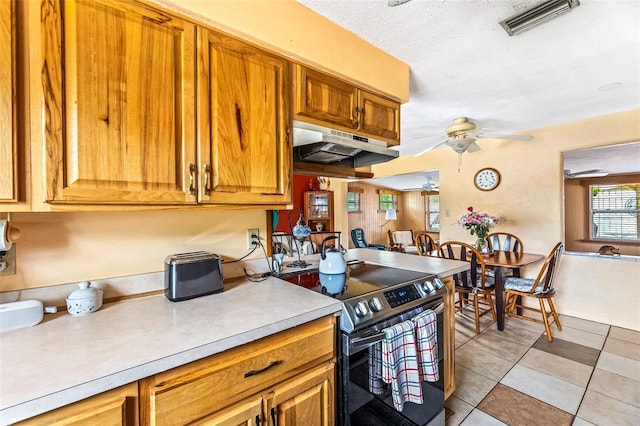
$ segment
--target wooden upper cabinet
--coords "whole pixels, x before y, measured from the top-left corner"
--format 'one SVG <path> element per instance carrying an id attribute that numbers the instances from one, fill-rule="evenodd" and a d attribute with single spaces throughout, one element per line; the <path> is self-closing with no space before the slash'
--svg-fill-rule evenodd
<path id="1" fill-rule="evenodd" d="M 246 43 L 201 27 L 198 32 L 198 148 L 200 183 L 197 200 L 202 203 L 265 204 L 291 203 L 292 153 L 290 137 L 290 68 L 287 61 Z"/>
<path id="2" fill-rule="evenodd" d="M 17 120 L 16 115 L 17 109 L 16 62 L 17 47 L 16 40 L 16 1 L 0 1 L 0 124 L 0 202 L 18 202 L 18 171 Z"/>
<path id="3" fill-rule="evenodd" d="M 357 110 L 357 91 L 355 87 L 347 83 L 327 75 L 296 64 L 295 69 L 295 97 L 294 118 L 310 118 L 314 120 L 318 120 L 323 124 L 331 124 L 340 126 L 351 131 L 358 129 Z"/>
<path id="4" fill-rule="evenodd" d="M 196 169 L 195 152 L 195 25 L 167 14 L 129 1 L 53 0 L 43 2 L 41 8 L 43 51 L 42 79 L 44 95 L 46 200 L 50 202 L 105 204 L 162 204 L 195 203 Z"/>
<path id="5" fill-rule="evenodd" d="M 387 141 L 391 140 L 395 141 L 399 141 L 400 137 L 400 104 L 396 102 L 371 93 L 360 90 L 359 93 L 359 102 L 361 115 L 360 118 L 360 130 L 363 132 Z"/>
<path id="6" fill-rule="evenodd" d="M 334 77 L 308 68 L 300 65 L 295 65 L 294 80 L 294 119 L 308 122 L 382 140 L 391 145 L 398 145 L 400 138 L 400 103 L 375 94 Z"/>

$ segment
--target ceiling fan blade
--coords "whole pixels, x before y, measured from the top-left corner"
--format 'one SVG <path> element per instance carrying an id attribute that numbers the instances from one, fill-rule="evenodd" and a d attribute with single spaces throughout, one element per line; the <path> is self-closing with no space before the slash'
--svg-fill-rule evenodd
<path id="1" fill-rule="evenodd" d="M 466 152 L 471 153 L 479 151 L 481 149 L 479 145 L 476 142 L 472 142 L 467 148 Z"/>
<path id="2" fill-rule="evenodd" d="M 408 2 L 411 0 L 387 0 L 387 5 L 388 7 L 392 7 L 397 6 Z"/>
<path id="3" fill-rule="evenodd" d="M 442 141 L 435 145 L 429 147 L 423 150 L 418 153 L 413 155 L 413 157 L 418 157 L 424 154 L 445 144 L 450 140 L 448 139 L 443 141 Z"/>
<path id="4" fill-rule="evenodd" d="M 478 138 L 493 139 L 503 139 L 510 140 L 527 141 L 531 141 L 534 137 L 530 135 L 511 135 L 495 133 L 479 133 L 476 135 Z"/>
<path id="5" fill-rule="evenodd" d="M 577 172 L 571 173 L 570 170 L 565 170 L 564 177 L 569 179 L 573 178 L 586 177 L 599 177 L 606 176 L 609 174 L 607 171 L 599 169 L 591 169 L 589 170 L 585 170 Z"/>

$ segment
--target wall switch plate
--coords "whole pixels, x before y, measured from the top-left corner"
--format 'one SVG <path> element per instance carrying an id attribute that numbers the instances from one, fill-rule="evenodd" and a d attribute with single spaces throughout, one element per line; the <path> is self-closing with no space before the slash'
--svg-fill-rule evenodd
<path id="1" fill-rule="evenodd" d="M 249 249 L 253 248 L 258 245 L 259 245 L 259 229 L 257 228 L 252 228 L 247 230 L 248 246 Z M 254 238 L 253 235 L 257 236 L 257 238 Z M 255 245 L 254 243 L 255 240 Z"/>
<path id="2" fill-rule="evenodd" d="M 14 243 L 9 251 L 0 251 L 0 275 L 16 275 L 16 244 Z"/>

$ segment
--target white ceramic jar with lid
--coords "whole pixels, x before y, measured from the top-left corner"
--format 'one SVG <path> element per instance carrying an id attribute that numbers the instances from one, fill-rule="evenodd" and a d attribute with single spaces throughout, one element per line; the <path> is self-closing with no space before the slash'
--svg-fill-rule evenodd
<path id="1" fill-rule="evenodd" d="M 103 300 L 103 290 L 90 287 L 90 282 L 86 281 L 79 284 L 79 288 L 73 291 L 66 299 L 68 312 L 73 315 L 82 315 L 91 313 L 97 311 L 102 306 Z"/>

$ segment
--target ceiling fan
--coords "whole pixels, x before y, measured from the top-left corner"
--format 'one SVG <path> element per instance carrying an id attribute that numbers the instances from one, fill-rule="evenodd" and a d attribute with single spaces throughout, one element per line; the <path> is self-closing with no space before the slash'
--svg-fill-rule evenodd
<path id="1" fill-rule="evenodd" d="M 453 120 L 453 124 L 446 129 L 447 139 L 414 155 L 414 158 L 443 145 L 447 145 L 460 155 L 466 152 L 472 153 L 480 150 L 480 146 L 476 142 L 477 139 L 500 139 L 526 141 L 530 141 L 534 138 L 529 135 L 512 135 L 493 133 L 488 133 L 486 129 L 477 129 L 475 123 L 471 122 L 467 117 L 460 117 Z"/>
<path id="2" fill-rule="evenodd" d="M 564 177 L 567 179 L 580 178 L 597 177 L 601 177 L 606 176 L 610 173 L 601 169 L 593 169 L 580 171 L 571 173 L 571 170 L 564 169 Z"/>
<path id="3" fill-rule="evenodd" d="M 402 190 L 408 191 L 413 190 L 434 191 L 439 191 L 439 185 L 436 184 L 432 182 L 432 177 L 428 176 L 425 176 L 426 182 L 419 187 L 415 188 L 405 188 Z"/>

